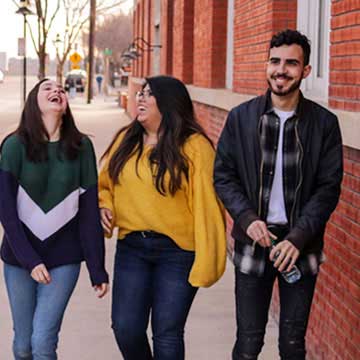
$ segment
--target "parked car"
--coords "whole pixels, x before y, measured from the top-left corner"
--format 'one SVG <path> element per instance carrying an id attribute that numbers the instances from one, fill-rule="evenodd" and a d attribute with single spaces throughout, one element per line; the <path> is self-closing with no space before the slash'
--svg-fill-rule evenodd
<path id="1" fill-rule="evenodd" d="M 66 74 L 65 79 L 65 83 L 64 87 L 66 91 L 69 91 L 70 87 L 73 86 L 75 87 L 77 92 L 83 92 L 85 91 L 86 83 L 86 72 L 83 70 L 72 70 Z"/>
<path id="2" fill-rule="evenodd" d="M 3 83 L 4 79 L 4 74 L 0 69 L 0 83 Z"/>

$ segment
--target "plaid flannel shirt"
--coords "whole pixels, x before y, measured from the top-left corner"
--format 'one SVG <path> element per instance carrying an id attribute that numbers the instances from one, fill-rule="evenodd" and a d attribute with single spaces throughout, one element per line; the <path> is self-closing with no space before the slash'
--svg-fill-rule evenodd
<path id="1" fill-rule="evenodd" d="M 268 210 L 271 190 L 275 168 L 276 154 L 279 136 L 280 120 L 273 109 L 269 109 L 260 119 L 259 126 L 259 134 L 262 160 L 261 164 L 261 177 L 259 215 L 261 219 L 266 219 Z M 291 216 L 295 199 L 296 189 L 301 179 L 301 165 L 303 154 L 302 146 L 297 136 L 297 125 L 299 118 L 296 112 L 291 118 L 287 119 L 284 126 L 283 147 L 284 151 L 283 156 L 283 183 L 284 199 L 286 211 Z M 230 255 L 231 259 L 241 272 L 258 276 L 262 276 L 264 271 L 266 259 L 269 257 L 269 249 L 261 247 L 254 242 L 253 245 L 238 243 L 236 247 L 236 252 Z M 300 255 L 296 263 L 303 274 L 318 274 L 320 264 L 324 261 L 324 256 L 322 252 L 318 254 L 310 254 Z M 291 228 L 292 225 L 292 219 L 289 219 Z"/>

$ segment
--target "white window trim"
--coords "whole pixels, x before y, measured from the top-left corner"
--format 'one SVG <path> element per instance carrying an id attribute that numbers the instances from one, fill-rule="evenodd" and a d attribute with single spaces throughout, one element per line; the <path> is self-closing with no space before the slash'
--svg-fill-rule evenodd
<path id="1" fill-rule="evenodd" d="M 154 18 L 154 44 L 160 44 L 161 38 L 161 20 L 160 22 L 161 14 L 161 0 L 155 0 L 154 3 Z M 160 66 L 161 58 L 161 49 L 159 48 L 154 48 L 153 51 L 153 58 L 152 75 L 158 75 L 160 74 L 161 64 Z"/>
<path id="2" fill-rule="evenodd" d="M 226 65 L 226 89 L 233 89 L 233 74 L 234 52 L 234 7 L 235 3 L 234 0 L 228 0 L 228 4 L 227 25 L 227 42 Z"/>
<path id="3" fill-rule="evenodd" d="M 328 98 L 329 76 L 329 61 L 330 39 L 330 14 L 331 0 L 324 0 L 324 11 L 323 15 L 324 29 L 322 36 L 322 39 L 319 39 L 318 29 L 319 22 L 320 0 L 302 0 L 297 2 L 298 6 L 297 11 L 297 28 L 311 40 L 311 46 L 310 65 L 312 65 L 312 71 L 308 78 L 302 82 L 302 90 L 307 97 L 310 97 L 315 100 L 321 100 L 327 102 Z M 323 76 L 318 78 L 317 73 L 317 61 L 318 57 L 319 41 L 324 45 L 322 50 L 324 59 Z"/>

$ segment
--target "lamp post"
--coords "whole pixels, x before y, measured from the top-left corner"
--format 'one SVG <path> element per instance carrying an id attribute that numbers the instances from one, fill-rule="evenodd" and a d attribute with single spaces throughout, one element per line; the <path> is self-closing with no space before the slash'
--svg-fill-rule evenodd
<path id="1" fill-rule="evenodd" d="M 60 84 L 62 84 L 62 75 L 60 66 L 60 62 L 59 47 L 62 42 L 62 41 L 60 38 L 60 34 L 58 33 L 57 32 L 55 40 L 53 42 L 54 45 L 56 50 L 56 57 L 57 61 L 56 66 L 56 72 L 57 82 Z"/>
<path id="2" fill-rule="evenodd" d="M 27 21 L 26 17 L 27 15 L 31 15 L 34 13 L 28 8 L 29 6 L 29 0 L 20 0 L 19 8 L 18 9 L 15 13 L 23 15 L 24 20 L 23 29 L 24 44 L 23 61 L 23 102 L 25 105 L 26 97 L 26 72 L 27 68 L 26 61 L 26 31 Z"/>
<path id="3" fill-rule="evenodd" d="M 93 81 L 93 71 L 94 49 L 94 40 L 95 42 L 94 35 L 95 31 L 96 11 L 96 0 L 90 0 L 90 10 L 89 43 L 89 52 L 88 59 L 89 57 L 88 68 L 88 79 L 87 100 L 87 104 L 90 104 L 93 96 L 93 91 L 92 87 Z"/>

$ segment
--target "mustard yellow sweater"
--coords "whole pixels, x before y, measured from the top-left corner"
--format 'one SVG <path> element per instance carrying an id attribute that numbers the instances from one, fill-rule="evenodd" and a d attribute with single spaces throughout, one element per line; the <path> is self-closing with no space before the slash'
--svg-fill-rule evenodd
<path id="1" fill-rule="evenodd" d="M 215 153 L 208 141 L 201 135 L 195 134 L 188 139 L 184 146 L 184 151 L 190 160 L 189 181 L 183 181 L 182 189 L 176 192 L 175 196 L 162 196 L 155 188 L 148 158 L 152 146 L 146 146 L 138 165 L 138 176 L 135 171 L 136 163 L 136 154 L 128 160 L 119 177 L 119 183 L 114 184 L 109 176 L 108 169 L 108 162 L 114 152 L 118 147 L 122 139 L 122 135 L 116 140 L 100 173 L 99 180 L 99 194 L 100 208 L 109 208 L 113 214 L 113 227 L 118 227 L 118 236 L 121 241 L 129 232 L 150 230 L 170 236 L 181 249 L 195 251 L 195 260 L 188 280 L 195 287 L 207 287 L 216 282 L 224 273 L 226 258 L 226 235 L 223 209 L 216 196 L 213 184 L 213 166 Z"/>

